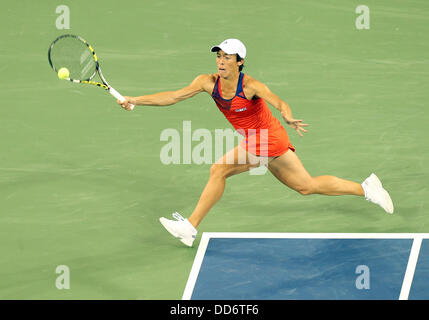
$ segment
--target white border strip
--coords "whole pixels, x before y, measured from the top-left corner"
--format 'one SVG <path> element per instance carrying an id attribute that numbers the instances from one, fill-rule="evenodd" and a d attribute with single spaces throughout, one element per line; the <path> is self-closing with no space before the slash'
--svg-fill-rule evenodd
<path id="1" fill-rule="evenodd" d="M 429 233 L 263 233 L 241 232 L 204 232 L 201 239 L 187 283 L 181 300 L 190 300 L 198 277 L 208 244 L 211 238 L 263 238 L 274 239 L 272 238 L 285 239 L 414 239 L 400 295 L 400 299 L 403 298 L 407 299 L 410 289 L 416 266 L 422 240 L 429 239 Z"/>
<path id="2" fill-rule="evenodd" d="M 205 254 L 210 238 L 210 237 L 207 233 L 203 233 L 202 237 L 200 241 L 199 247 L 195 257 L 193 265 L 181 300 L 190 300 L 198 277 L 199 273 Z"/>
<path id="3" fill-rule="evenodd" d="M 403 282 L 399 298 L 399 300 L 408 300 L 409 294 L 411 287 L 419 255 L 422 242 L 423 238 L 419 236 L 414 238 L 413 244 L 411 250 L 407 266 Z"/>
<path id="4" fill-rule="evenodd" d="M 429 238 L 429 233 L 269 233 L 235 232 L 206 232 L 202 235 L 205 235 L 210 238 L 276 238 L 313 239 L 413 239 L 418 237 L 423 238 Z"/>

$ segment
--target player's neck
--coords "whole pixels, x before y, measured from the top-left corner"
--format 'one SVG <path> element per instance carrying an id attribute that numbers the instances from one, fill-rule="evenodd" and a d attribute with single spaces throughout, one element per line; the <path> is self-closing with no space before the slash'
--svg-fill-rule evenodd
<path id="1" fill-rule="evenodd" d="M 233 74 L 227 77 L 220 77 L 221 82 L 223 87 L 236 87 L 240 74 L 240 72 L 235 73 L 235 71 Z"/>

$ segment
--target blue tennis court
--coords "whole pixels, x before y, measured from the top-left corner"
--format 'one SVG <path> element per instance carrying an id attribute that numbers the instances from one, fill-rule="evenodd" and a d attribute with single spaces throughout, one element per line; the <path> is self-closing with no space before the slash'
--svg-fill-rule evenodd
<path id="1" fill-rule="evenodd" d="M 296 299 L 303 300 L 319 299 L 358 300 L 429 299 L 429 234 L 325 234 L 275 233 L 204 233 L 182 299 L 255 300 L 259 299 L 282 300 Z"/>

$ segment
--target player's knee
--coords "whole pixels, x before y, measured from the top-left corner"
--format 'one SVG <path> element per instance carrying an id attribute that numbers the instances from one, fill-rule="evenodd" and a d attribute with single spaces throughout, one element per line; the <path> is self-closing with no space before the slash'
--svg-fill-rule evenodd
<path id="1" fill-rule="evenodd" d="M 213 164 L 210 169 L 210 176 L 213 177 L 228 178 L 239 173 L 240 173 L 240 171 L 237 167 L 233 165 L 223 164 Z"/>
<path id="2" fill-rule="evenodd" d="M 210 168 L 210 176 L 213 177 L 219 177 L 226 178 L 228 175 L 228 170 L 227 166 L 220 164 L 213 164 Z"/>

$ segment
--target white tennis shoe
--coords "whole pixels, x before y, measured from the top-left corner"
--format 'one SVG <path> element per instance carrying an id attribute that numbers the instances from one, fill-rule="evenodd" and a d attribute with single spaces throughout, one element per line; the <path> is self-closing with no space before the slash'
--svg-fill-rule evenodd
<path id="1" fill-rule="evenodd" d="M 197 231 L 191 223 L 186 219 L 182 217 L 179 213 L 175 212 L 172 215 L 175 220 L 170 220 L 163 217 L 159 219 L 161 223 L 167 231 L 175 237 L 180 239 L 181 242 L 190 247 L 192 247 L 193 241 L 196 239 Z"/>
<path id="2" fill-rule="evenodd" d="M 394 213 L 394 208 L 393 203 L 389 194 L 382 186 L 382 184 L 378 177 L 373 173 L 361 184 L 365 192 L 365 196 L 366 200 L 381 206 L 384 210 L 390 214 Z"/>

